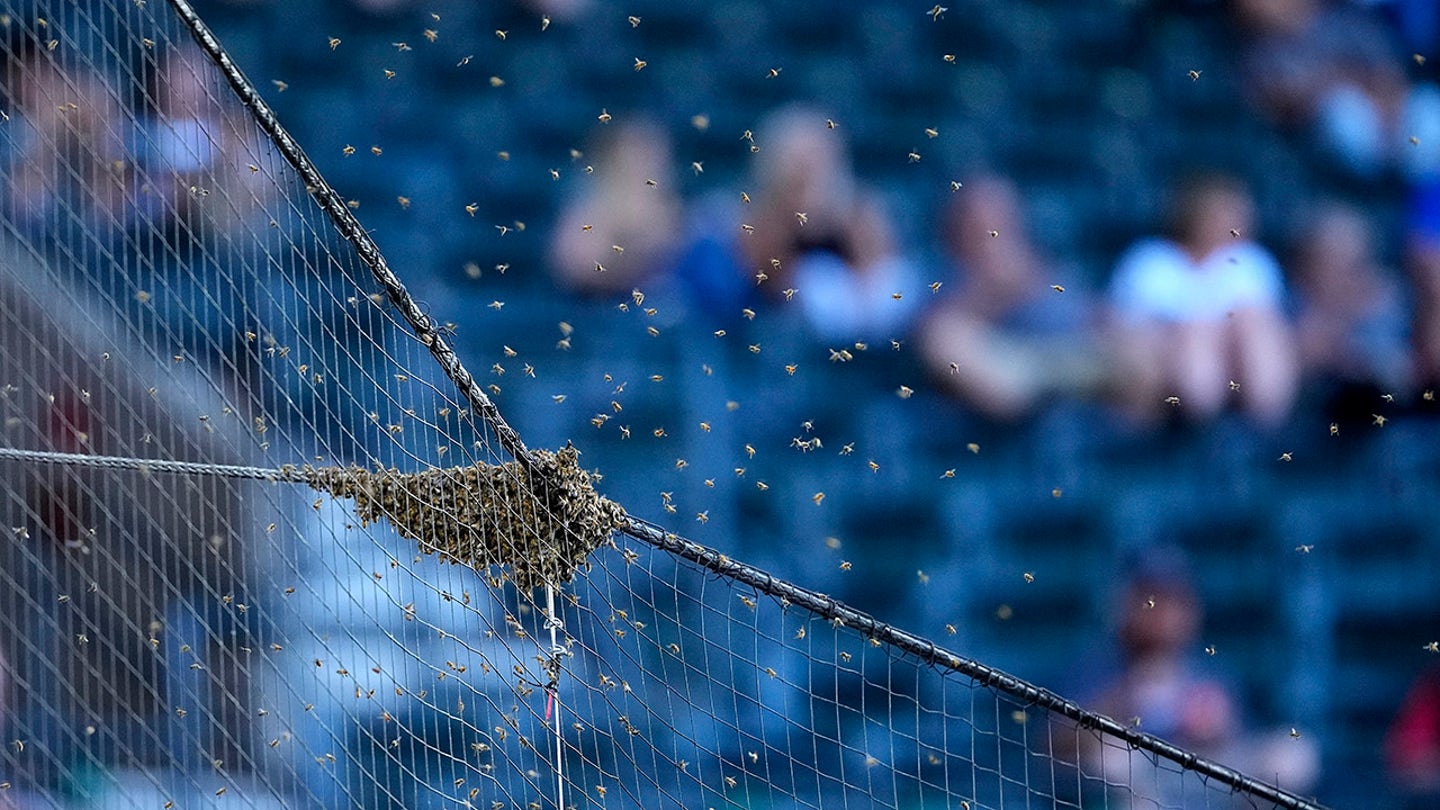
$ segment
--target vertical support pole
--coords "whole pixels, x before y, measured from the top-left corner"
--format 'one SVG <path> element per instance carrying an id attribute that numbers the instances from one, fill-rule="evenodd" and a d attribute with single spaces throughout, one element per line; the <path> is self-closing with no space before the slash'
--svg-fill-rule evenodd
<path id="1" fill-rule="evenodd" d="M 546 583 L 547 615 L 546 624 L 550 630 L 549 681 L 546 688 L 549 693 L 548 704 L 554 731 L 555 747 L 556 796 L 555 805 L 557 810 L 565 810 L 564 791 L 564 749 L 562 731 L 560 702 L 558 696 L 558 681 L 560 670 L 560 660 L 565 651 L 558 641 L 558 632 L 564 626 L 556 611 L 554 585 Z"/>

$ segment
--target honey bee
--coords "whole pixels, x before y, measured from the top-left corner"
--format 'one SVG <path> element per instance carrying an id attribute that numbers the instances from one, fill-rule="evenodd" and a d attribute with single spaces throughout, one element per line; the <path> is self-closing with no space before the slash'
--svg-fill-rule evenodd
<path id="1" fill-rule="evenodd" d="M 633 70 L 637 72 L 641 70 L 648 65 L 648 62 L 637 57 L 636 57 L 634 61 Z"/>
<path id="2" fill-rule="evenodd" d="M 1023 578 L 1026 583 L 1032 583 L 1035 581 L 1035 577 L 1033 573 L 1028 571 L 1023 573 Z"/>
<path id="3" fill-rule="evenodd" d="M 1201 75 L 1201 71 L 1193 69 L 1190 69 L 1187 74 L 1192 81 L 1197 81 Z"/>
<path id="4" fill-rule="evenodd" d="M 333 52 L 341 43 L 341 39 L 334 37 L 330 37 L 328 40 L 329 47 Z"/>
<path id="5" fill-rule="evenodd" d="M 767 78 L 777 78 L 781 72 L 782 68 L 770 68 L 767 72 Z"/>
<path id="6" fill-rule="evenodd" d="M 918 163 L 921 159 L 921 155 L 916 151 L 912 149 L 907 155 L 907 159 L 909 163 Z"/>
<path id="7" fill-rule="evenodd" d="M 939 133 L 937 129 L 933 128 L 925 128 L 924 132 L 926 136 L 932 139 L 938 137 Z"/>
<path id="8" fill-rule="evenodd" d="M 602 112 L 597 116 L 597 120 L 598 120 L 602 123 L 608 123 L 612 120 L 612 116 L 609 114 L 607 109 L 602 108 Z"/>
<path id="9" fill-rule="evenodd" d="M 852 570 L 852 563 L 849 561 L 842 561 L 839 566 L 840 570 L 844 571 L 848 571 Z"/>

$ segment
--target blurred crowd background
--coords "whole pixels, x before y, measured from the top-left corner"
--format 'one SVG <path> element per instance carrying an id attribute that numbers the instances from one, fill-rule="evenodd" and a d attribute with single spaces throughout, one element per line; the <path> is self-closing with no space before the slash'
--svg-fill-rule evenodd
<path id="1" fill-rule="evenodd" d="M 575 441 L 611 498 L 704 542 L 1187 745 L 1345 806 L 1433 806 L 1440 793 L 1440 619 L 1440 405 L 1440 74 L 1440 11 L 1428 0 L 1168 0 L 880 2 L 626 1 L 208 0 L 197 8 L 436 318 L 452 325 L 463 356 L 532 447 Z M 219 132 L 182 53 L 143 102 L 152 129 L 134 166 L 222 191 L 244 163 L 208 133 Z M 6 97 L 43 144 L 74 143 L 77 154 L 124 156 L 134 147 L 101 124 L 50 121 L 42 70 Z M 113 200 L 89 191 L 84 205 L 6 193 L 7 212 L 39 233 L 85 216 L 88 227 L 122 227 L 132 180 L 117 176 Z M 47 151 L 10 138 L 5 161 L 44 172 Z M 95 109 L 132 103 L 94 87 Z M 189 217 L 183 193 L 155 210 Z"/>

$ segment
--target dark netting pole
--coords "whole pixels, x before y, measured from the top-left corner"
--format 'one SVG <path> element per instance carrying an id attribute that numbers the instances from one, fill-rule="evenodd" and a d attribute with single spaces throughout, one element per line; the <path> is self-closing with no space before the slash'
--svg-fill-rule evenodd
<path id="1" fill-rule="evenodd" d="M 1325 810 L 1323 805 L 1199 756 L 1159 738 L 1125 726 L 1109 717 L 1087 710 L 1057 694 L 982 663 L 956 655 L 926 639 L 880 621 L 818 592 L 798 587 L 771 574 L 679 536 L 646 521 L 631 516 L 621 530 L 629 536 L 697 564 L 721 576 L 750 585 L 758 591 L 807 610 L 828 621 L 834 621 L 913 656 L 928 665 L 957 672 L 998 691 L 1070 719 L 1081 726 L 1124 741 L 1134 749 L 1146 751 L 1235 790 L 1266 800 L 1288 810 Z"/>
<path id="2" fill-rule="evenodd" d="M 621 530 L 633 538 L 693 562 L 723 576 L 847 626 L 939 668 L 959 672 L 991 688 L 1073 720 L 1082 727 L 1122 740 L 1136 750 L 1146 751 L 1221 784 L 1291 810 L 1324 810 L 1323 806 L 1278 787 L 1260 781 L 1079 706 L 1054 693 L 986 665 L 956 655 L 923 638 L 884 623 L 821 594 L 791 584 L 629 515 Z M 379 249 L 338 194 L 326 182 L 298 144 L 280 124 L 271 109 L 186 0 L 169 0 L 172 7 L 286 160 L 299 174 L 316 200 L 387 293 L 391 301 L 475 411 L 495 431 L 500 445 L 530 471 L 532 461 L 520 437 L 507 423 L 444 338 L 385 261 Z"/>

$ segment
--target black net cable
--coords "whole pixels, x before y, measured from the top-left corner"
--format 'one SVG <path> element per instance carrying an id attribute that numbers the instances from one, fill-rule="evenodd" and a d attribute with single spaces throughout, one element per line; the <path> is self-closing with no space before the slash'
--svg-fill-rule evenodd
<path id="1" fill-rule="evenodd" d="M 926 664 L 958 672 L 1029 705 L 1040 707 L 1072 720 L 1081 726 L 1115 738 L 1136 750 L 1147 752 L 1227 787 L 1296 810 L 1322 808 L 1318 804 L 1085 709 L 1063 697 L 994 668 L 950 653 L 932 642 L 879 621 L 819 593 L 801 588 L 627 514 L 620 531 L 638 540 L 692 562 L 719 575 L 746 584 L 785 603 L 799 606 L 828 621 L 836 622 L 911 655 Z M 393 304 L 479 416 L 493 429 L 502 447 L 528 469 L 531 460 L 523 441 L 505 420 L 432 321 L 387 264 L 378 247 L 337 192 L 331 188 L 214 35 L 186 0 L 170 0 L 171 6 L 288 163 L 300 174 L 308 189 L 387 294 Z M 251 478 L 277 475 L 277 471 L 235 467 L 230 471 Z"/>

